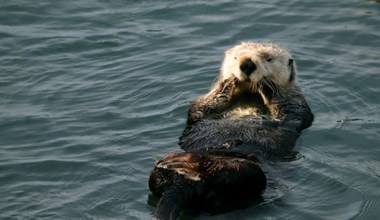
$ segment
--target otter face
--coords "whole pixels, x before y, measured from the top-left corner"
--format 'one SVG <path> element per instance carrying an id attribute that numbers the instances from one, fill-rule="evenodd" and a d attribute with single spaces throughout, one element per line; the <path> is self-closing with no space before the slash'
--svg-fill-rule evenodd
<path id="1" fill-rule="evenodd" d="M 295 80 L 295 65 L 291 56 L 288 52 L 273 44 L 247 43 L 243 43 L 226 51 L 221 70 L 221 79 L 224 80 L 235 76 L 240 81 L 249 83 L 255 88 L 264 83 L 268 84 L 268 82 L 280 86 L 280 87 L 285 86 Z"/>

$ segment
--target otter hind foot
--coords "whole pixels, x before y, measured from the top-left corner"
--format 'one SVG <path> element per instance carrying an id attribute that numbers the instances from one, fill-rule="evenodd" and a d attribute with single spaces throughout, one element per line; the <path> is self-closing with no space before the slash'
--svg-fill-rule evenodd
<path id="1" fill-rule="evenodd" d="M 159 219 L 176 219 L 182 210 L 191 209 L 197 211 L 205 210 L 213 212 L 218 212 L 232 207 L 244 201 L 244 206 L 250 201 L 260 195 L 266 187 L 266 178 L 263 172 L 255 160 L 232 157 L 220 156 L 198 153 L 179 152 L 169 154 L 158 161 L 149 178 L 149 187 L 153 194 L 161 198 L 158 204 L 155 216 Z"/>

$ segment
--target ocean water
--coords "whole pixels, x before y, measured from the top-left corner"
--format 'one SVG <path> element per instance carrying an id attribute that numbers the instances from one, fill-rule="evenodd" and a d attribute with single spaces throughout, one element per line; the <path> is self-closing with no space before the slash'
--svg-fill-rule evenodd
<path id="1" fill-rule="evenodd" d="M 358 0 L 334 1 L 321 0 L 315 1 L 288 0 L 260 1 L 167 1 L 163 0 L 149 1 L 88 1 L 13 0 L 0 2 L 0 219 L 152 219 L 154 208 L 151 203 L 147 181 L 155 160 L 169 152 L 178 151 L 177 140 L 184 128 L 190 102 L 200 95 L 206 93 L 217 76 L 224 51 L 241 41 L 274 42 L 289 50 L 298 64 L 298 80 L 315 115 L 314 125 L 303 134 L 296 147 L 301 156 L 293 161 L 272 163 L 273 172 L 269 174 L 269 185 L 263 196 L 263 201 L 248 208 L 215 215 L 181 216 L 185 219 L 377 219 L 380 214 L 380 1 Z"/>

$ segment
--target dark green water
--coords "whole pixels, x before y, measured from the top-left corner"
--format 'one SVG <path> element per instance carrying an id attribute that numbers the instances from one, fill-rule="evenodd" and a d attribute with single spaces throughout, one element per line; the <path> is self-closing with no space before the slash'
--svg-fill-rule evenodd
<path id="1" fill-rule="evenodd" d="M 147 180 L 155 160 L 168 152 L 179 150 L 176 143 L 185 125 L 187 109 L 191 101 L 208 90 L 218 74 L 221 60 L 226 49 L 242 41 L 275 42 L 288 49 L 293 55 L 298 65 L 298 79 L 316 117 L 314 124 L 302 137 L 295 148 L 304 156 L 295 161 L 274 163 L 268 187 L 263 196 L 263 202 L 252 207 L 214 216 L 204 214 L 195 218 L 203 219 L 377 219 L 380 214 L 380 4 L 375 1 L 358 0 L 336 1 L 304 1 L 298 0 L 276 1 L 88 1 L 13 0 L 0 2 L 0 219 L 151 219 L 154 208 L 148 204 Z"/>

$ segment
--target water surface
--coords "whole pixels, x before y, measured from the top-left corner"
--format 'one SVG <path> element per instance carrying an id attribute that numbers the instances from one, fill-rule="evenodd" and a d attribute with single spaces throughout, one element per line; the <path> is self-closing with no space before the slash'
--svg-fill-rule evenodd
<path id="1" fill-rule="evenodd" d="M 195 219 L 376 219 L 380 214 L 380 120 L 380 4 L 375 1 L 349 0 L 340 2 L 323 0 L 309 2 L 297 0 L 279 1 L 163 1 L 46 1 L 11 0 L 0 3 L 0 195 L 0 219 L 151 219 L 155 208 L 148 204 L 149 191 L 147 181 L 155 159 L 178 149 L 177 140 L 185 126 L 187 110 L 191 101 L 208 90 L 218 74 L 224 50 L 242 41 L 275 42 L 286 48 L 293 54 L 298 66 L 298 79 L 316 117 L 313 126 L 304 133 L 296 148 L 302 156 L 296 161 L 274 163 L 268 187 L 263 196 L 263 201 L 249 208 L 216 215 L 202 214 Z"/>

